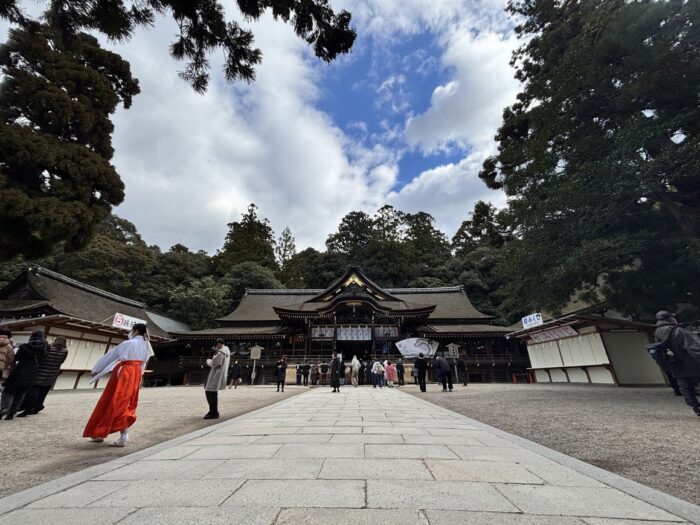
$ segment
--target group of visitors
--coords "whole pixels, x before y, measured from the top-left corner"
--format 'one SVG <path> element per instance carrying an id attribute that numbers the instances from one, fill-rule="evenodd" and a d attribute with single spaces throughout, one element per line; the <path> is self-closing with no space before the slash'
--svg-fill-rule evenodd
<path id="1" fill-rule="evenodd" d="M 4 385 L 0 399 L 0 417 L 12 421 L 15 417 L 24 417 L 37 414 L 43 410 L 45 398 L 58 377 L 61 365 L 67 358 L 66 339 L 61 336 L 55 338 L 50 346 L 46 341 L 44 332 L 40 330 L 34 331 L 27 342 L 17 346 L 13 344 L 11 331 L 0 328 L 0 379 Z"/>

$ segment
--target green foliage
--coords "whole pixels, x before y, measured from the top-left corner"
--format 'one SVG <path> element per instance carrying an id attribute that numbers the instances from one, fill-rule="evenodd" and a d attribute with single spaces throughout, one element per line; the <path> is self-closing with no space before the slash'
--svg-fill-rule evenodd
<path id="1" fill-rule="evenodd" d="M 122 181 L 110 161 L 113 154 L 111 135 L 113 128 L 110 117 L 120 103 L 127 109 L 139 89 L 137 81 L 132 78 L 128 63 L 115 54 L 104 50 L 93 36 L 77 33 L 67 43 L 46 25 L 31 23 L 24 28 L 10 30 L 8 42 L 0 46 L 0 70 L 3 76 L 0 86 L 0 237 L 0 260 L 9 260 L 19 256 L 34 258 L 47 255 L 59 243 L 68 251 L 85 246 L 100 222 L 108 217 L 112 206 L 123 201 L 124 191 Z"/>
<path id="2" fill-rule="evenodd" d="M 180 76 L 199 92 L 206 91 L 209 79 L 209 66 L 208 55 L 220 49 L 224 56 L 224 74 L 228 80 L 241 79 L 249 81 L 254 79 L 256 65 L 261 61 L 262 52 L 253 45 L 253 32 L 241 27 L 235 17 L 227 17 L 223 2 L 212 0 L 129 0 L 125 1 L 103 0 L 52 0 L 43 2 L 47 5 L 46 19 L 58 33 L 71 37 L 82 30 L 99 32 L 113 40 L 129 39 L 138 27 L 151 25 L 158 14 L 170 15 L 177 24 L 179 33 L 169 47 L 172 58 L 188 62 Z M 313 47 L 316 56 L 327 62 L 331 61 L 339 54 L 349 52 L 357 33 L 350 26 L 351 14 L 343 10 L 336 14 L 328 5 L 328 0 L 237 0 L 238 8 L 245 19 L 257 21 L 268 8 L 275 18 L 292 23 L 295 33 Z M 30 23 L 20 10 L 18 0 L 1 0 L 0 5 L 0 17 L 17 24 Z"/>
<path id="3" fill-rule="evenodd" d="M 312 248 L 307 248 L 293 256 L 289 264 L 290 274 L 292 278 L 289 282 L 285 283 L 288 288 L 325 288 L 333 281 L 341 276 L 345 270 L 347 264 L 345 259 L 342 255 L 331 252 L 320 252 Z"/>
<path id="4" fill-rule="evenodd" d="M 249 261 L 235 265 L 220 279 L 219 283 L 226 286 L 229 291 L 228 303 L 233 310 L 243 296 L 247 288 L 284 288 L 284 286 L 276 277 L 273 271 L 269 268 L 253 262 Z"/>
<path id="5" fill-rule="evenodd" d="M 367 252 L 367 247 L 370 241 L 373 237 L 374 229 L 374 222 L 370 216 L 364 212 L 354 211 L 349 213 L 342 219 L 337 232 L 330 235 L 326 242 L 327 251 L 344 256 L 349 263 L 357 263 L 363 259 Z"/>
<path id="6" fill-rule="evenodd" d="M 475 205 L 470 219 L 463 222 L 454 236 L 452 240 L 452 250 L 458 256 L 463 256 L 479 248 L 484 247 L 500 248 L 504 244 L 506 235 L 504 232 L 504 228 L 499 222 L 498 215 L 495 208 L 492 204 L 478 201 Z"/>
<path id="7" fill-rule="evenodd" d="M 238 222 L 228 223 L 229 230 L 226 237 L 223 248 L 216 256 L 218 270 L 223 274 L 228 272 L 235 266 L 245 262 L 256 262 L 272 270 L 278 269 L 275 257 L 275 243 L 274 234 L 267 218 L 259 219 L 257 213 L 257 205 L 250 204 L 247 211 Z"/>
<path id="8" fill-rule="evenodd" d="M 194 330 L 212 327 L 216 319 L 225 315 L 230 309 L 231 302 L 230 297 L 231 291 L 228 285 L 218 282 L 213 278 L 209 276 L 192 281 L 186 285 L 180 285 L 171 291 L 170 296 L 171 307 L 169 312 L 188 323 Z"/>
<path id="9" fill-rule="evenodd" d="M 640 317 L 663 308 L 675 309 L 681 302 L 698 305 L 700 294 L 700 161 L 700 60 L 700 2 L 667 1 L 543 2 L 536 0 L 512 1 L 508 9 L 523 20 L 517 29 L 525 44 L 513 55 L 518 77 L 525 85 L 515 104 L 505 110 L 503 123 L 498 133 L 499 153 L 485 162 L 481 177 L 493 188 L 503 188 L 509 197 L 508 224 L 519 240 L 509 243 L 495 273 L 505 285 L 506 307 L 526 312 L 541 308 L 555 310 L 566 303 L 574 289 L 581 290 L 585 298 L 606 297 L 612 307 Z"/>

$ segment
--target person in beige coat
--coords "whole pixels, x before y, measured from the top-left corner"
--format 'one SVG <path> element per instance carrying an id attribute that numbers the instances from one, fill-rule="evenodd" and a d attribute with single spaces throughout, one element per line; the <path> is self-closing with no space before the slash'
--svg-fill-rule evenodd
<path id="1" fill-rule="evenodd" d="M 11 339 L 12 335 L 10 330 L 0 329 L 0 385 L 8 378 L 15 356 L 14 346 Z M 5 415 L 12 404 L 13 396 L 9 388 L 3 388 L 0 400 L 0 416 Z"/>
<path id="2" fill-rule="evenodd" d="M 214 356 L 206 361 L 207 365 L 211 368 L 204 387 L 207 400 L 209 407 L 209 411 L 204 417 L 204 419 L 219 419 L 218 404 L 218 391 L 226 389 L 228 372 L 230 360 L 230 351 L 228 347 L 224 345 L 224 340 L 218 339 L 216 343 Z"/>

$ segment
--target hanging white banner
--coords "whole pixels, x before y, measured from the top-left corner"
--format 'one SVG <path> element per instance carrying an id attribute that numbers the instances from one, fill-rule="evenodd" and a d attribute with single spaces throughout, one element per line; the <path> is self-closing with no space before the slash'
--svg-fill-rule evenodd
<path id="1" fill-rule="evenodd" d="M 396 344 L 403 357 L 410 358 L 418 357 L 419 353 L 423 353 L 425 357 L 432 357 L 436 352 L 440 344 L 436 341 L 423 338 L 411 338 L 396 342 Z"/>

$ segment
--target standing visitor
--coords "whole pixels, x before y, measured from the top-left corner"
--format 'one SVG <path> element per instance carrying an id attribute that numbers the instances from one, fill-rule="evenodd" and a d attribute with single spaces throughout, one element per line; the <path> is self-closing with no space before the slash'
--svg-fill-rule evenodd
<path id="1" fill-rule="evenodd" d="M 12 333 L 8 330 L 0 329 L 0 383 L 4 383 L 9 377 L 11 368 L 15 358 L 14 346 L 12 342 Z M 0 418 L 8 412 L 12 401 L 12 397 L 10 392 L 10 388 L 4 386 L 0 400 Z"/>
<path id="2" fill-rule="evenodd" d="M 372 373 L 373 363 L 368 359 L 366 359 L 364 369 L 365 384 L 369 385 L 374 383 L 373 382 L 373 377 Z"/>
<path id="3" fill-rule="evenodd" d="M 700 402 L 697 397 L 695 388 L 700 382 L 700 337 L 678 326 L 675 315 L 667 311 L 661 311 L 656 314 L 657 327 L 654 334 L 655 340 L 659 343 L 664 343 L 659 351 L 666 356 L 667 366 L 675 379 L 679 389 L 687 404 L 692 408 L 696 415 L 700 416 Z"/>
<path id="4" fill-rule="evenodd" d="M 339 392 L 340 386 L 340 381 L 341 377 L 344 373 L 345 368 L 342 359 L 342 355 L 338 355 L 335 351 L 333 357 L 331 364 L 331 385 L 333 389 L 333 392 Z"/>
<path id="5" fill-rule="evenodd" d="M 209 408 L 208 412 L 202 419 L 218 419 L 220 416 L 218 410 L 218 390 L 226 390 L 227 376 L 230 360 L 230 351 L 222 339 L 218 339 L 214 348 L 215 352 L 214 356 L 210 359 L 205 360 L 210 369 L 205 385 L 205 393 Z"/>
<path id="6" fill-rule="evenodd" d="M 411 375 L 413 378 L 415 386 L 416 385 L 418 385 L 418 371 L 414 363 L 414 365 L 411 370 Z"/>
<path id="7" fill-rule="evenodd" d="M 385 371 L 387 384 L 389 388 L 393 388 L 397 373 L 396 368 L 392 363 L 387 361 L 387 363 Z"/>
<path id="8" fill-rule="evenodd" d="M 303 369 L 301 364 L 297 364 L 296 367 L 296 385 L 301 387 L 302 383 Z"/>
<path id="9" fill-rule="evenodd" d="M 359 383 L 360 362 L 354 354 L 351 363 L 351 380 L 353 387 L 357 387 Z"/>
<path id="10" fill-rule="evenodd" d="M 405 384 L 405 370 L 402 358 L 399 358 L 396 366 L 396 370 L 398 378 L 398 385 L 400 386 L 404 386 Z"/>
<path id="11" fill-rule="evenodd" d="M 448 391 L 448 385 L 449 387 L 449 392 L 453 391 L 453 384 L 452 379 L 451 368 L 448 361 L 443 355 L 439 355 L 436 359 L 436 364 L 438 381 L 442 383 L 443 387 L 443 392 Z"/>
<path id="12" fill-rule="evenodd" d="M 320 368 L 321 380 L 320 384 L 323 385 L 327 384 L 327 379 L 329 370 L 329 366 L 325 361 L 323 362 L 322 362 L 319 368 Z"/>
<path id="13" fill-rule="evenodd" d="M 9 388 L 9 390 L 13 397 L 6 416 L 5 420 L 12 420 L 23 404 L 25 396 L 29 395 L 33 396 L 33 391 L 36 387 L 36 376 L 39 364 L 42 362 L 48 351 L 48 346 L 45 341 L 43 331 L 37 330 L 32 333 L 28 342 L 21 345 L 20 346 L 15 356 L 14 363 L 8 378 L 5 382 L 5 389 Z"/>
<path id="14" fill-rule="evenodd" d="M 128 430 L 136 420 L 136 411 L 143 372 L 153 352 L 148 339 L 146 325 L 142 323 L 136 323 L 128 335 L 129 339 L 121 343 L 105 354 L 92 368 L 93 382 L 111 372 L 110 380 L 97 403 L 83 433 L 83 437 L 89 438 L 94 442 L 102 442 L 110 433 L 121 432 L 118 440 L 109 445 L 123 448 L 128 440 Z"/>
<path id="15" fill-rule="evenodd" d="M 238 384 L 241 382 L 242 372 L 242 368 L 238 360 L 235 360 L 231 368 L 230 373 L 231 379 L 231 383 L 234 389 L 236 389 Z M 232 387 L 229 385 L 229 389 Z"/>
<path id="16" fill-rule="evenodd" d="M 385 369 L 379 360 L 376 360 L 372 367 L 372 371 L 374 386 L 375 389 L 378 385 L 381 389 L 383 387 L 384 375 Z"/>
<path id="17" fill-rule="evenodd" d="M 319 366 L 315 363 L 314 363 L 310 365 L 311 386 L 314 387 L 318 386 Z"/>
<path id="18" fill-rule="evenodd" d="M 416 360 L 414 364 L 414 369 L 418 372 L 416 374 L 418 382 L 421 392 L 426 392 L 426 376 L 428 365 L 423 353 L 419 353 L 419 357 Z"/>
<path id="19" fill-rule="evenodd" d="M 283 357 L 277 362 L 276 367 L 277 392 L 280 392 L 280 386 L 283 393 L 285 384 L 287 366 L 286 359 Z"/>
<path id="20" fill-rule="evenodd" d="M 22 406 L 23 411 L 17 414 L 17 417 L 24 417 L 28 415 L 36 414 L 44 409 L 44 402 L 46 397 L 53 386 L 60 372 L 60 367 L 66 359 L 68 355 L 65 337 L 61 336 L 55 338 L 43 360 L 39 363 L 36 374 L 35 387 L 26 397 Z"/>
<path id="21" fill-rule="evenodd" d="M 457 371 L 463 383 L 463 387 L 468 385 L 468 380 L 466 363 L 464 359 L 460 357 L 456 364 Z"/>
<path id="22" fill-rule="evenodd" d="M 303 386 L 308 386 L 309 381 L 310 369 L 310 365 L 305 361 L 304 361 L 302 370 L 303 374 Z"/>

